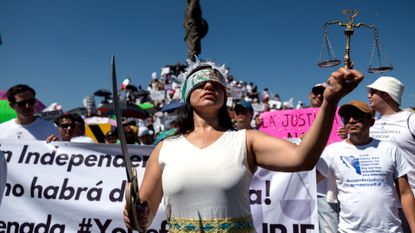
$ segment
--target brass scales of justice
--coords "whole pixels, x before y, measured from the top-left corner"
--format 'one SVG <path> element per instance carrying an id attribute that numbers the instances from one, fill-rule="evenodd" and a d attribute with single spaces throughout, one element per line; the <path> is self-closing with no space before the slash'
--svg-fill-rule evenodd
<path id="1" fill-rule="evenodd" d="M 341 27 L 345 27 L 344 32 L 346 36 L 346 43 L 344 60 L 345 68 L 349 69 L 353 68 L 353 63 L 350 58 L 350 46 L 351 36 L 354 32 L 354 28 L 364 27 L 372 30 L 374 39 L 372 51 L 371 53 L 368 71 L 370 73 L 382 73 L 387 72 L 393 70 L 393 66 L 391 64 L 385 65 L 382 64 L 381 48 L 379 40 L 379 34 L 376 26 L 363 23 L 354 23 L 355 18 L 359 15 L 359 10 L 343 10 L 342 12 L 346 17 L 347 22 L 343 22 L 336 20 L 324 23 L 323 28 L 323 44 L 321 49 L 319 61 L 318 66 L 323 67 L 331 67 L 339 65 L 341 61 L 337 59 L 335 55 L 328 36 L 328 26 L 336 24 Z M 378 64 L 374 65 L 374 60 L 377 59 L 377 63 Z"/>

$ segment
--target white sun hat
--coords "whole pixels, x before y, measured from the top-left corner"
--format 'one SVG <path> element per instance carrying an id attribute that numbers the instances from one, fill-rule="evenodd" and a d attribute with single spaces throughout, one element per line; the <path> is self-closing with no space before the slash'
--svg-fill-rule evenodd
<path id="1" fill-rule="evenodd" d="M 371 84 L 366 86 L 369 92 L 371 88 L 380 91 L 388 93 L 394 101 L 400 105 L 401 105 L 401 99 L 404 89 L 404 85 L 397 79 L 393 77 L 389 76 L 381 76 Z"/>

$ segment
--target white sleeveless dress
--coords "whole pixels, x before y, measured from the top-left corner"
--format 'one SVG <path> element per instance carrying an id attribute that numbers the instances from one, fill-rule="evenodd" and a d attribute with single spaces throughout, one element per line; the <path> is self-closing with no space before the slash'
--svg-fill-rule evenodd
<path id="1" fill-rule="evenodd" d="M 159 156 L 159 162 L 162 169 L 162 183 L 164 194 L 164 201 L 170 232 L 254 232 L 254 225 L 250 211 L 249 188 L 252 174 L 248 167 L 246 157 L 246 130 L 228 131 L 207 147 L 200 149 L 193 145 L 183 136 L 164 140 Z"/>

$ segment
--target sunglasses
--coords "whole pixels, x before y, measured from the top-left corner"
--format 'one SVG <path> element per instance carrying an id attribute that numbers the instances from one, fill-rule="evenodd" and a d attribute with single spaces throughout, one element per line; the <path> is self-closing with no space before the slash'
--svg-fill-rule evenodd
<path id="1" fill-rule="evenodd" d="M 32 106 L 36 103 L 36 99 L 34 98 L 26 100 L 23 101 L 15 102 L 15 106 L 16 105 L 19 107 L 26 107 L 27 105 Z"/>
<path id="2" fill-rule="evenodd" d="M 316 96 L 319 95 L 323 95 L 323 94 L 325 90 L 325 88 L 319 87 L 315 88 L 312 89 L 312 94 Z"/>
<path id="3" fill-rule="evenodd" d="M 352 118 L 357 122 L 361 122 L 365 120 L 366 119 L 370 119 L 371 117 L 370 115 L 365 113 L 355 112 L 356 113 L 352 113 L 346 116 L 342 116 L 341 118 L 343 123 L 346 124 L 348 124 L 349 123 L 351 118 Z"/>
<path id="4" fill-rule="evenodd" d="M 372 97 L 374 94 L 380 95 L 378 96 L 384 95 L 387 93 L 385 92 L 373 89 L 371 89 L 370 88 L 369 93 Z"/>
<path id="5" fill-rule="evenodd" d="M 61 124 L 60 127 L 64 129 L 68 129 L 66 128 L 71 127 L 71 129 L 73 129 L 75 125 L 74 123 L 70 124 Z"/>

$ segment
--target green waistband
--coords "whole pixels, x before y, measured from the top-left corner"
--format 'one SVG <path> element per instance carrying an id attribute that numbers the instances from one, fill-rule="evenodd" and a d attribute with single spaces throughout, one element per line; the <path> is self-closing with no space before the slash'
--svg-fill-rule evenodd
<path id="1" fill-rule="evenodd" d="M 254 226 L 253 221 L 251 215 L 246 217 L 238 218 L 232 218 L 210 219 L 197 219 L 175 218 L 170 218 L 169 223 L 169 233 L 195 232 L 208 232 L 229 233 L 233 232 L 244 233 L 250 233 L 254 232 Z"/>

